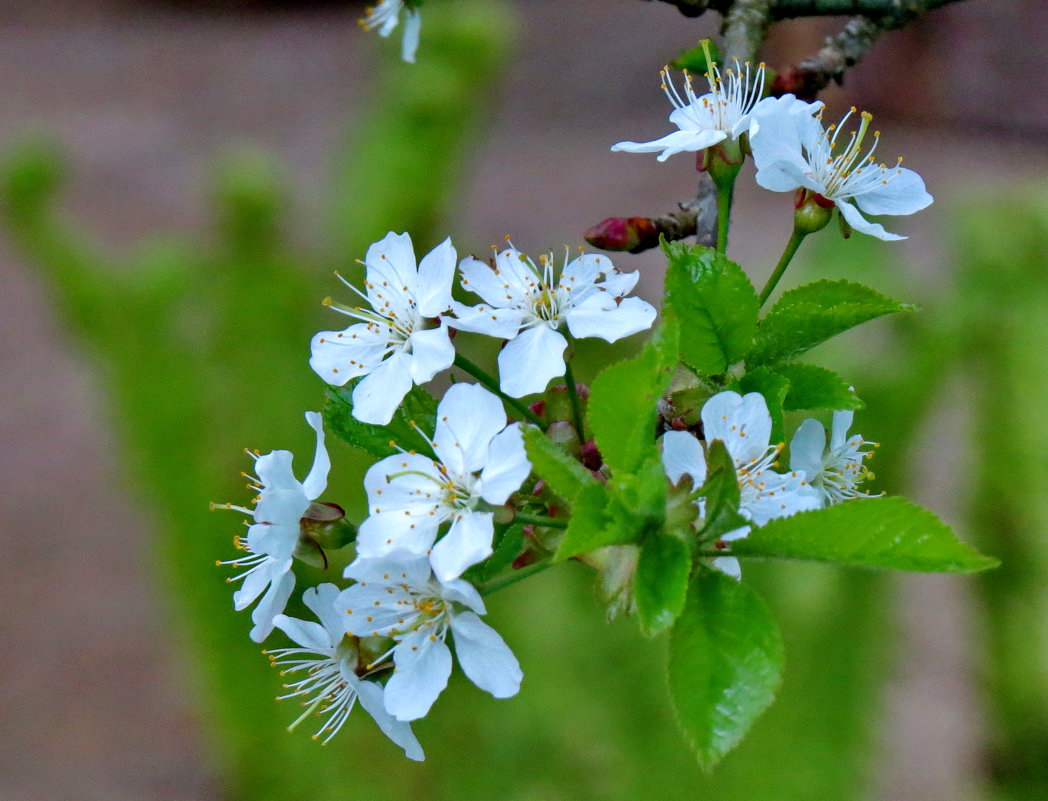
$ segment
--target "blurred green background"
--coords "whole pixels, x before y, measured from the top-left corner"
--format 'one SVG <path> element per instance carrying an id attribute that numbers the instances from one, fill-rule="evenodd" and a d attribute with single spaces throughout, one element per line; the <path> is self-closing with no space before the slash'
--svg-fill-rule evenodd
<path id="1" fill-rule="evenodd" d="M 0 476 L 11 490 L 0 519 L 0 545 L 13 574 L 0 591 L 12 662 L 2 681 L 10 722 L 0 744 L 0 798 L 358 799 L 714 799 L 718 801 L 1020 799 L 1048 798 L 1048 650 L 1044 630 L 1048 570 L 1041 386 L 1048 343 L 1048 192 L 1032 178 L 1048 172 L 1040 110 L 1012 110 L 1013 131 L 974 115 L 965 137 L 950 128 L 964 109 L 962 76 L 992 80 L 965 33 L 974 19 L 1002 45 L 1015 34 L 983 0 L 962 4 L 891 41 L 827 99 L 838 108 L 865 96 L 883 102 L 899 53 L 923 63 L 949 58 L 955 81 L 896 84 L 884 139 L 926 177 L 937 206 L 895 227 L 914 236 L 903 245 L 827 234 L 806 244 L 784 287 L 819 274 L 853 278 L 925 307 L 921 314 L 873 324 L 812 357 L 852 378 L 867 404 L 855 427 L 882 446 L 873 464 L 880 486 L 932 506 L 1005 567 L 980 578 L 906 577 L 792 564 L 749 567 L 785 630 L 788 663 L 782 695 L 738 750 L 711 777 L 701 775 L 673 721 L 662 674 L 665 642 L 641 638 L 631 620 L 606 625 L 584 568 L 567 564 L 491 598 L 491 620 L 515 650 L 527 676 L 520 696 L 495 702 L 457 675 L 429 718 L 415 726 L 428 761 L 407 763 L 361 713 L 326 748 L 284 729 L 296 707 L 271 702 L 280 685 L 232 608 L 221 568 L 240 518 L 207 512 L 208 500 L 243 502 L 244 447 L 293 449 L 304 472 L 313 437 L 300 416 L 321 403 L 323 387 L 306 365 L 309 335 L 336 322 L 318 301 L 339 289 L 334 277 L 388 230 L 409 230 L 420 253 L 451 233 L 461 252 L 481 252 L 508 232 L 524 251 L 579 242 L 582 229 L 608 215 L 664 212 L 691 192 L 691 165 L 606 152 L 610 142 L 664 133 L 666 111 L 654 73 L 676 51 L 712 31 L 713 19 L 686 26 L 672 8 L 638 3 L 427 3 L 418 65 L 397 63 L 398 44 L 356 32 L 354 5 L 88 3 L 15 10 L 0 43 L 24 69 L 12 72 L 0 188 L 4 223 L 0 429 L 7 453 Z M 789 233 L 784 197 L 741 190 L 730 253 L 762 279 Z M 337 443 L 328 493 L 359 517 L 366 457 Z M 787 64 L 807 54 L 827 25 L 787 26 L 770 41 L 769 62 Z M 658 254 L 615 259 L 620 268 L 642 270 L 641 294 L 656 299 L 660 282 Z M 923 31 L 943 34 L 951 47 L 913 49 Z"/>

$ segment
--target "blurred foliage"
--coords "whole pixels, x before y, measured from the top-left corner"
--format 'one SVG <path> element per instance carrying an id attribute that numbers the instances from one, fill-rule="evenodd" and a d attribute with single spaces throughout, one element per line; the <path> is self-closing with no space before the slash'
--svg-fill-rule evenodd
<path id="1" fill-rule="evenodd" d="M 332 186 L 330 240 L 308 251 L 292 246 L 283 222 L 286 188 L 268 159 L 244 153 L 219 171 L 215 189 L 215 228 L 199 240 L 157 239 L 120 258 L 101 251 L 60 212 L 61 159 L 45 145 L 30 145 L 13 156 L 0 176 L 3 208 L 11 235 L 48 282 L 59 316 L 108 380 L 113 424 L 125 442 L 128 465 L 154 512 L 157 567 L 199 704 L 211 755 L 232 799 L 474 799 L 716 799 L 720 801 L 858 801 L 868 796 L 883 683 L 892 658 L 891 581 L 881 573 L 788 563 L 746 565 L 783 628 L 787 667 L 779 699 L 712 776 L 704 776 L 678 732 L 665 692 L 665 639 L 643 639 L 631 620 L 608 626 L 592 595 L 592 574 L 576 563 L 562 566 L 491 598 L 491 617 L 524 664 L 526 679 L 519 697 L 495 702 L 457 675 L 429 718 L 416 725 L 428 762 L 409 764 L 359 712 L 327 748 L 284 730 L 297 708 L 272 702 L 279 680 L 247 637 L 247 613 L 235 614 L 216 558 L 230 558 L 239 517 L 207 512 L 207 501 L 247 500 L 237 474 L 251 465 L 241 447 L 294 449 L 304 471 L 313 438 L 300 414 L 321 404 L 323 389 L 305 361 L 310 334 L 331 322 L 317 303 L 330 289 L 329 270 L 347 265 L 389 229 L 410 231 L 420 249 L 432 245 L 463 159 L 504 51 L 508 21 L 504 6 L 494 2 L 426 9 L 426 57 L 413 67 L 389 62 L 375 79 L 375 106 L 342 151 Z M 879 488 L 901 493 L 916 436 L 959 351 L 978 353 L 980 459 L 973 518 L 985 532 L 981 544 L 1006 565 L 980 579 L 990 627 L 986 685 L 996 715 L 990 762 L 1002 799 L 1048 798 L 1048 672 L 1044 657 L 1048 505 L 1038 444 L 1048 441 L 1039 397 L 1018 379 L 1048 368 L 1048 292 L 1038 272 L 1048 260 L 1046 214 L 1031 217 L 1026 200 L 964 217 L 960 266 L 963 282 L 962 319 L 935 312 L 876 321 L 834 347 L 821 346 L 811 359 L 853 377 L 865 403 L 853 429 L 884 444 L 874 463 Z M 884 244 L 863 236 L 844 242 L 827 234 L 811 243 L 787 279 L 798 284 L 821 264 L 903 300 L 923 299 Z M 364 498 L 358 481 L 370 460 L 347 447 L 332 446 L 335 469 L 328 497 L 359 513 Z M 1005 258 L 994 245 L 1004 237 L 1021 244 Z"/>

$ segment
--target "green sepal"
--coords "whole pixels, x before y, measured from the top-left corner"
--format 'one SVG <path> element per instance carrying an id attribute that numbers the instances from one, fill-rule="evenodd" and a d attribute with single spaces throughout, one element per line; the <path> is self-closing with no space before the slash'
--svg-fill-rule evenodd
<path id="1" fill-rule="evenodd" d="M 689 547 L 683 540 L 670 534 L 656 534 L 645 539 L 641 546 L 634 583 L 634 591 L 638 619 L 642 632 L 648 636 L 654 636 L 670 628 L 683 610 L 686 596 L 691 565 L 691 556 Z"/>
<path id="2" fill-rule="evenodd" d="M 388 425 L 382 426 L 361 422 L 352 416 L 352 383 L 342 387 L 327 389 L 323 413 L 326 430 L 348 443 L 380 458 L 404 451 L 415 451 L 432 455 L 432 451 L 427 440 L 411 425 L 413 421 L 423 430 L 432 433 L 435 429 L 437 402 L 429 393 L 415 385 L 407 394 Z"/>
<path id="3" fill-rule="evenodd" d="M 999 560 L 983 555 L 961 540 L 935 514 L 900 497 L 851 500 L 828 508 L 800 513 L 773 521 L 752 530 L 747 538 L 732 542 L 732 554 L 807 560 L 865 567 L 927 572 L 969 573 L 996 567 Z"/>
<path id="4" fill-rule="evenodd" d="M 820 280 L 786 292 L 760 322 L 752 348 L 745 358 L 747 368 L 789 360 L 832 337 L 860 324 L 890 313 L 915 310 L 917 306 L 893 300 L 866 286 L 843 280 L 838 281 Z"/>
<path id="5" fill-rule="evenodd" d="M 526 451 L 535 474 L 544 479 L 552 491 L 570 504 L 582 488 L 597 482 L 591 472 L 572 455 L 559 445 L 548 438 L 542 431 L 535 427 L 526 427 L 523 434 Z"/>
<path id="6" fill-rule="evenodd" d="M 780 683 L 783 658 L 782 641 L 776 625 L 762 599 L 747 585 L 716 571 L 703 570 L 691 580 L 684 608 L 673 627 L 669 648 L 668 677 L 670 692 L 677 718 L 703 769 L 708 771 L 739 742 L 752 724 L 773 701 Z"/>
<path id="7" fill-rule="evenodd" d="M 680 321 L 680 356 L 682 361 L 701 375 L 709 376 L 722 374 L 751 351 L 757 330 L 758 300 L 756 292 L 742 268 L 712 248 L 675 242 L 663 241 L 662 246 L 668 260 L 665 288 L 665 308 L 672 310 Z"/>

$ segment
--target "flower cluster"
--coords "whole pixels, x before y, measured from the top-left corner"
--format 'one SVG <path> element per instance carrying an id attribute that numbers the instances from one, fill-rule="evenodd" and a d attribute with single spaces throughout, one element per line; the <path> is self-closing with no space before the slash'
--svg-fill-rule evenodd
<path id="1" fill-rule="evenodd" d="M 618 142 L 610 149 L 631 152 L 659 152 L 659 162 L 678 152 L 700 151 L 745 137 L 757 168 L 756 182 L 765 189 L 778 192 L 799 191 L 798 209 L 808 202 L 827 210 L 838 209 L 847 226 L 883 240 L 903 239 L 863 215 L 908 215 L 927 207 L 933 200 L 917 172 L 901 167 L 902 157 L 895 166 L 875 163 L 874 154 L 881 133 L 873 131 L 871 145 L 865 147 L 872 114 L 861 112 L 858 130 L 841 140 L 841 134 L 856 109 L 852 108 L 840 122 L 825 129 L 822 124 L 823 102 L 805 102 L 789 94 L 778 97 L 762 97 L 765 83 L 763 63 L 751 73 L 750 65 L 736 65 L 735 70 L 727 69 L 724 77 L 713 63 L 707 75 L 709 92 L 700 96 L 693 89 L 691 76 L 685 71 L 683 94 L 677 90 L 667 68 L 662 69 L 662 85 L 674 108 L 669 120 L 680 130 L 650 142 Z"/>

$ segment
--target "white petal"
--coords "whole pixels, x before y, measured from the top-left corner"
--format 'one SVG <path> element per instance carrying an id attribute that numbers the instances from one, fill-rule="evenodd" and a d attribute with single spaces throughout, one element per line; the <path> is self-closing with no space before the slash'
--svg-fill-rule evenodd
<path id="1" fill-rule="evenodd" d="M 761 489 L 754 497 L 743 498 L 741 511 L 757 525 L 763 525 L 771 520 L 791 515 L 797 512 L 821 508 L 821 498 L 818 492 L 806 482 L 806 474 L 796 471 L 786 474 L 780 474 L 767 470 L 752 478 L 760 485 Z"/>
<path id="2" fill-rule="evenodd" d="M 429 381 L 438 373 L 450 367 L 454 361 L 455 354 L 446 321 L 442 321 L 439 327 L 425 330 L 417 330 L 410 336 L 410 375 L 415 384 L 423 384 Z"/>
<path id="3" fill-rule="evenodd" d="M 923 179 L 915 172 L 906 168 L 896 167 L 887 169 L 884 173 L 886 183 L 878 184 L 874 189 L 855 196 L 854 201 L 863 212 L 870 214 L 908 215 L 925 208 L 933 202 L 932 196 L 926 191 Z"/>
<path id="4" fill-rule="evenodd" d="M 307 499 L 314 500 L 322 494 L 326 488 L 328 475 L 331 465 L 330 459 L 325 447 L 325 438 L 321 413 L 316 412 L 305 412 L 306 422 L 316 431 L 316 449 L 313 465 L 307 477 L 302 483 L 302 489 Z"/>
<path id="5" fill-rule="evenodd" d="M 441 519 L 407 515 L 400 511 L 390 511 L 371 516 L 359 525 L 356 544 L 358 554 L 368 558 L 372 558 L 385 556 L 398 549 L 406 550 L 419 555 L 427 554 L 435 540 Z"/>
<path id="6" fill-rule="evenodd" d="M 449 237 L 423 257 L 418 269 L 418 284 L 415 295 L 419 311 L 424 317 L 433 318 L 444 312 L 450 307 L 452 282 L 457 258 L 456 252 Z"/>
<path id="7" fill-rule="evenodd" d="M 407 9 L 405 15 L 404 28 L 402 36 L 402 59 L 406 62 L 411 63 L 415 63 L 415 56 L 419 41 L 421 17 L 418 9 Z"/>
<path id="8" fill-rule="evenodd" d="M 279 614 L 274 617 L 273 622 L 275 627 L 281 629 L 290 638 L 300 646 L 321 654 L 331 651 L 342 637 L 344 632 L 339 634 L 339 639 L 332 642 L 325 627 L 317 623 Z"/>
<path id="9" fill-rule="evenodd" d="M 455 316 L 446 320 L 447 324 L 456 329 L 482 334 L 500 339 L 511 339 L 517 335 L 523 321 L 523 312 L 516 307 L 498 308 L 484 303 L 470 307 L 453 300 L 452 309 Z"/>
<path id="10" fill-rule="evenodd" d="M 345 631 L 358 637 L 385 636 L 396 630 L 403 631 L 418 617 L 411 594 L 403 588 L 384 583 L 363 582 L 355 584 L 344 590 L 337 596 L 337 604 L 341 611 L 342 623 Z"/>
<path id="11" fill-rule="evenodd" d="M 379 728 L 390 740 L 403 749 L 406 757 L 414 761 L 424 761 L 424 754 L 422 748 L 412 731 L 409 723 L 398 721 L 386 711 L 384 704 L 384 692 L 382 687 L 374 682 L 357 679 L 354 675 L 351 679 L 344 671 L 343 676 L 354 685 L 361 705 L 375 721 Z"/>
<path id="12" fill-rule="evenodd" d="M 841 214 L 851 227 L 855 230 L 885 241 L 896 241 L 906 239 L 907 237 L 887 232 L 880 224 L 867 220 L 855 206 L 843 199 L 836 199 L 836 205 Z"/>
<path id="13" fill-rule="evenodd" d="M 485 466 L 481 474 L 478 488 L 483 499 L 494 505 L 503 505 L 512 493 L 518 490 L 531 471 L 531 466 L 525 451 L 520 424 L 513 424 L 495 436 L 491 442 Z"/>
<path id="14" fill-rule="evenodd" d="M 580 306 L 572 308 L 566 316 L 568 327 L 575 338 L 596 337 L 612 342 L 650 328 L 656 316 L 656 310 L 644 300 L 634 297 L 626 298 L 617 304 L 613 304 L 609 309 L 602 309 L 598 304 L 599 298 L 595 297 Z"/>
<path id="15" fill-rule="evenodd" d="M 717 557 L 712 560 L 712 566 L 716 569 L 737 580 L 741 580 L 741 567 L 736 557 Z"/>
<path id="16" fill-rule="evenodd" d="M 341 387 L 351 379 L 368 374 L 378 366 L 384 355 L 392 334 L 387 326 L 374 324 L 358 323 L 342 331 L 322 331 L 315 335 L 311 341 L 310 366 L 327 384 Z"/>
<path id="17" fill-rule="evenodd" d="M 499 634 L 472 612 L 463 612 L 452 617 L 450 625 L 454 638 L 456 652 L 460 666 L 474 684 L 497 698 L 511 697 L 518 692 L 523 675 L 516 658 Z"/>
<path id="18" fill-rule="evenodd" d="M 393 300 L 406 294 L 413 295 L 418 278 L 416 261 L 411 238 L 407 233 L 401 234 L 390 232 L 381 240 L 371 245 L 365 256 L 368 296 L 376 310 L 382 309 L 384 300 Z"/>
<path id="19" fill-rule="evenodd" d="M 706 441 L 710 443 L 718 439 L 722 440 L 738 466 L 763 457 L 769 446 L 772 424 L 765 399 L 758 393 L 749 393 L 744 396 L 726 390 L 710 398 L 704 406 L 701 413 Z"/>
<path id="20" fill-rule="evenodd" d="M 497 433 L 506 427 L 507 417 L 501 401 L 492 393 L 478 384 L 458 383 L 449 388 L 437 408 L 437 419 L 434 436 L 434 449 L 441 462 L 455 475 L 462 475 L 481 469 L 487 463 L 490 443 Z"/>
<path id="21" fill-rule="evenodd" d="M 826 433 L 824 427 L 819 421 L 810 418 L 803 421 L 796 431 L 790 445 L 790 466 L 791 470 L 804 472 L 809 479 L 813 479 L 823 470 L 823 458 L 826 442 Z"/>
<path id="22" fill-rule="evenodd" d="M 240 588 L 233 593 L 234 610 L 241 611 L 251 605 L 274 581 L 287 572 L 291 564 L 291 558 L 277 559 L 271 558 L 251 569 L 244 577 Z"/>
<path id="23" fill-rule="evenodd" d="M 301 485 L 295 477 L 292 469 L 293 455 L 289 450 L 276 450 L 260 456 L 255 462 L 255 472 L 264 487 L 268 490 L 288 490 L 301 492 Z"/>
<path id="24" fill-rule="evenodd" d="M 431 574 L 428 558 L 424 555 L 419 555 L 407 550 L 394 550 L 384 557 L 378 558 L 365 558 L 359 557 L 347 566 L 344 571 L 344 576 L 359 582 L 370 582 L 392 584 L 407 584 L 411 586 L 420 586 L 428 580 Z"/>
<path id="25" fill-rule="evenodd" d="M 273 618 L 278 614 L 282 613 L 293 590 L 295 583 L 294 573 L 289 570 L 282 575 L 272 584 L 263 598 L 252 612 L 252 620 L 254 625 L 249 635 L 254 642 L 262 642 L 273 630 Z"/>
<path id="26" fill-rule="evenodd" d="M 327 632 L 331 646 L 337 645 L 343 637 L 346 631 L 343 619 L 344 613 L 335 610 L 335 603 L 340 591 L 334 583 L 325 583 L 304 591 L 302 598 L 304 603 L 316 616 Z"/>
<path id="27" fill-rule="evenodd" d="M 662 459 L 664 468 L 671 483 L 677 484 L 683 475 L 691 475 L 695 490 L 705 482 L 707 470 L 705 454 L 697 438 L 689 432 L 679 431 L 667 431 L 662 438 Z"/>
<path id="28" fill-rule="evenodd" d="M 636 153 L 661 152 L 656 160 L 665 161 L 672 155 L 681 152 L 702 150 L 727 138 L 726 132 L 709 130 L 701 131 L 692 131 L 676 131 L 658 139 L 647 142 L 622 141 L 612 146 L 610 150 Z"/>
<path id="29" fill-rule="evenodd" d="M 458 266 L 462 276 L 461 283 L 463 288 L 478 295 L 487 305 L 499 308 L 517 307 L 525 301 L 525 294 L 518 282 L 488 263 L 471 256 L 463 259 Z"/>
<path id="30" fill-rule="evenodd" d="M 590 253 L 581 255 L 567 263 L 562 272 L 558 285 L 563 288 L 570 288 L 573 294 L 596 283 L 599 276 L 614 269 L 614 265 L 608 257 Z"/>
<path id="31" fill-rule="evenodd" d="M 441 582 L 441 595 L 448 601 L 462 604 L 478 614 L 486 614 L 486 608 L 482 597 L 473 585 L 460 577 L 446 582 Z"/>
<path id="32" fill-rule="evenodd" d="M 451 652 L 440 638 L 430 639 L 431 627 L 423 627 L 404 638 L 394 651 L 395 670 L 385 687 L 385 709 L 400 721 L 411 721 L 425 716 L 440 693 L 446 687 L 452 665 Z"/>
<path id="33" fill-rule="evenodd" d="M 484 560 L 492 554 L 493 522 L 493 514 L 489 512 L 472 512 L 458 515 L 454 520 L 449 531 L 433 546 L 430 556 L 430 561 L 434 573 L 440 581 L 445 582 L 459 577 L 467 568 Z"/>
<path id="34" fill-rule="evenodd" d="M 565 367 L 563 355 L 568 343 L 563 335 L 545 325 L 539 324 L 522 332 L 508 343 L 499 355 L 498 360 L 501 390 L 510 396 L 517 398 L 544 391 L 551 380 L 564 375 Z"/>
<path id="35" fill-rule="evenodd" d="M 844 446 L 847 441 L 847 434 L 853 422 L 854 414 L 853 410 L 836 410 L 833 414 L 831 428 L 830 446 L 832 450 L 836 450 Z"/>
<path id="36" fill-rule="evenodd" d="M 402 351 L 397 351 L 357 384 L 352 393 L 353 406 L 352 413 L 355 418 L 366 423 L 385 425 L 389 423 L 402 400 L 412 386 L 410 357 Z"/>

